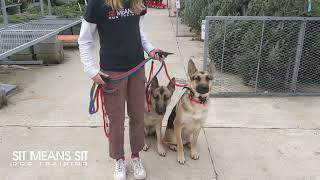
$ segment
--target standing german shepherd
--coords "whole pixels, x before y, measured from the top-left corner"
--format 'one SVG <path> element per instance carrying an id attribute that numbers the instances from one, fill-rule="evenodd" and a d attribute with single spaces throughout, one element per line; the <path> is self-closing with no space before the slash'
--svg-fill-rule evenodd
<path id="1" fill-rule="evenodd" d="M 154 78 L 151 83 L 150 92 L 150 99 L 149 106 L 150 110 L 145 112 L 144 118 L 145 128 L 145 136 L 152 135 L 156 134 L 157 140 L 157 146 L 159 155 L 164 156 L 166 155 L 166 152 L 164 146 L 163 148 L 161 132 L 162 122 L 164 116 L 168 105 L 175 90 L 175 85 L 171 82 L 166 86 L 159 86 L 158 79 Z M 149 146 L 147 145 L 145 140 L 145 142 L 144 151 L 148 150 Z M 171 81 L 176 81 L 173 77 Z"/>
<path id="2" fill-rule="evenodd" d="M 189 60 L 188 67 L 188 73 L 190 77 L 191 83 L 190 81 L 189 86 L 176 105 L 173 109 L 169 117 L 167 127 L 165 133 L 164 142 L 168 143 L 170 149 L 177 151 L 177 159 L 180 164 L 185 164 L 184 149 L 183 145 L 188 145 L 191 149 L 191 158 L 195 160 L 199 159 L 199 155 L 197 151 L 197 142 L 200 131 L 207 118 L 209 101 L 209 96 L 212 86 L 213 77 L 212 74 L 212 68 L 208 71 L 199 71 L 192 60 Z"/>

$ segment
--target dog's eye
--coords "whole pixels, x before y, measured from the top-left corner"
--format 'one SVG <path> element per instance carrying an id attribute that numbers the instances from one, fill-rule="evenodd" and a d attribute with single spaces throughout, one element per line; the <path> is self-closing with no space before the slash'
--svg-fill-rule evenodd
<path id="1" fill-rule="evenodd" d="M 160 97 L 157 95 L 152 96 L 155 98 L 153 99 L 158 99 Z"/>
<path id="2" fill-rule="evenodd" d="M 206 77 L 207 82 L 208 81 L 213 80 L 213 76 L 209 75 L 207 76 Z"/>
<path id="3" fill-rule="evenodd" d="M 167 95 L 164 95 L 164 99 L 166 102 L 169 98 Z"/>
<path id="4" fill-rule="evenodd" d="M 195 76 L 191 79 L 198 81 L 202 80 L 201 79 L 200 76 Z"/>

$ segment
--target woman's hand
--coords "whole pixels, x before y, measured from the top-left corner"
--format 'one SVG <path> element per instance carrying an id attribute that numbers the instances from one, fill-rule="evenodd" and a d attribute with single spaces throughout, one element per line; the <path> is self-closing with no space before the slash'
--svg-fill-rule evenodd
<path id="1" fill-rule="evenodd" d="M 102 72 L 99 72 L 99 73 L 91 79 L 97 84 L 102 85 L 106 84 L 104 80 L 103 80 L 101 76 L 109 77 L 107 76 L 110 76 Z"/>
<path id="2" fill-rule="evenodd" d="M 155 50 L 154 48 L 151 52 L 150 50 L 149 56 L 155 59 L 156 60 L 162 61 L 166 58 L 162 56 L 162 57 L 159 56 L 157 52 L 164 52 L 160 49 L 155 48 Z"/>

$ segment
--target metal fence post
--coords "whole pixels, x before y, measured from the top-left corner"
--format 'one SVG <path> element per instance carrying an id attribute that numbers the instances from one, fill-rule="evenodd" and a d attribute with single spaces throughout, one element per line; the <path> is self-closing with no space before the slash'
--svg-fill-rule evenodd
<path id="1" fill-rule="evenodd" d="M 223 47 L 221 60 L 221 64 L 220 71 L 222 74 L 223 68 L 224 59 L 225 49 L 226 35 L 227 32 L 226 21 L 224 21 L 224 32 Z"/>
<path id="2" fill-rule="evenodd" d="M 48 15 L 51 16 L 52 16 L 52 9 L 51 0 L 47 0 L 48 4 Z"/>
<path id="3" fill-rule="evenodd" d="M 43 0 L 40 0 L 40 5 L 41 11 L 41 15 L 44 16 L 44 7 Z"/>
<path id="4" fill-rule="evenodd" d="M 5 25 L 8 25 L 8 17 L 6 7 L 5 0 L 1 0 L 1 5 L 3 17 L 3 21 Z"/>
<path id="5" fill-rule="evenodd" d="M 172 15 L 172 10 L 174 10 L 175 4 L 175 2 L 174 4 L 172 0 L 167 0 L 167 6 L 169 13 L 169 17 L 175 17 L 175 15 Z"/>
<path id="6" fill-rule="evenodd" d="M 299 70 L 302 54 L 304 44 L 305 34 L 306 25 L 306 21 L 304 20 L 301 24 L 299 34 L 297 47 L 296 56 L 294 67 L 292 79 L 291 86 L 290 88 L 291 92 L 295 93 L 296 91 L 297 86 L 297 82 Z"/>
<path id="7" fill-rule="evenodd" d="M 178 37 L 178 33 L 179 19 L 179 10 L 177 7 L 176 12 L 176 37 Z"/>
<path id="8" fill-rule="evenodd" d="M 208 59 L 209 43 L 209 24 L 210 26 L 209 21 L 210 21 L 209 18 L 206 17 L 205 20 L 206 20 L 205 23 L 205 32 L 204 47 L 204 53 L 203 66 L 203 70 L 205 70 L 207 68 L 208 64 Z"/>
<path id="9" fill-rule="evenodd" d="M 258 84 L 259 78 L 259 73 L 260 67 L 261 57 L 263 42 L 264 37 L 265 25 L 265 21 L 264 19 L 262 26 L 261 35 L 260 42 L 259 53 L 257 67 L 256 75 L 255 88 L 255 93 L 257 93 Z"/>
<path id="10" fill-rule="evenodd" d="M 171 0 L 170 1 L 169 3 L 169 0 L 167 0 L 167 6 L 169 14 L 169 17 L 171 17 L 171 12 L 172 6 L 171 8 L 172 5 Z M 170 2 L 170 6 L 169 4 Z"/>
<path id="11" fill-rule="evenodd" d="M 180 0 L 176 0 L 175 7 L 176 5 L 176 37 L 178 37 L 178 32 L 179 28 L 178 27 L 179 23 L 179 19 L 180 9 L 181 8 L 180 4 Z"/>

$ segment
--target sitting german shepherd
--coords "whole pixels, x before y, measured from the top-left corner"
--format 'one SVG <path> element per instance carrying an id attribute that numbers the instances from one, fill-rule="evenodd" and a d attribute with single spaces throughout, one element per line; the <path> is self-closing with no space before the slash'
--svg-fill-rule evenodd
<path id="1" fill-rule="evenodd" d="M 191 81 L 185 92 L 181 98 L 173 109 L 169 117 L 168 122 L 165 133 L 164 142 L 168 144 L 170 149 L 177 151 L 177 159 L 180 164 L 185 164 L 184 149 L 183 145 L 188 145 L 191 149 L 191 158 L 195 160 L 199 159 L 199 155 L 197 151 L 197 142 L 200 131 L 207 118 L 209 102 L 209 96 L 212 86 L 211 86 L 213 79 L 212 72 L 212 68 L 208 71 L 199 71 L 192 60 L 189 60 L 188 67 L 188 72 Z"/>
<path id="2" fill-rule="evenodd" d="M 150 100 L 151 101 L 147 102 L 149 107 L 149 111 L 146 111 L 144 116 L 145 132 L 145 136 L 152 135 L 156 134 L 157 140 L 157 147 L 159 155 L 164 156 L 166 155 L 166 152 L 164 146 L 163 148 L 161 132 L 162 122 L 164 116 L 166 112 L 166 109 L 168 105 L 175 90 L 175 85 L 171 82 L 166 86 L 159 86 L 158 80 L 159 79 L 155 78 L 151 81 L 150 94 Z M 149 146 L 147 145 L 145 140 L 145 142 L 144 151 L 148 150 Z M 173 81 L 174 83 L 175 79 L 173 77 L 171 81 Z"/>

